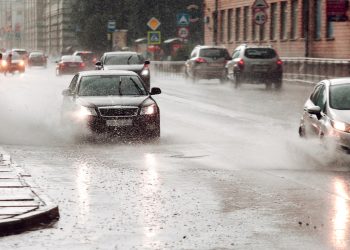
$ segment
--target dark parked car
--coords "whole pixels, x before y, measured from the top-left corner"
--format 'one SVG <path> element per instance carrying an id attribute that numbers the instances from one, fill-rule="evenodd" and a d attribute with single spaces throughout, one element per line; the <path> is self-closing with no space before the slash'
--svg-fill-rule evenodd
<path id="1" fill-rule="evenodd" d="M 39 52 L 40 51 L 36 52 L 32 52 L 29 54 L 28 61 L 28 65 L 29 67 L 36 66 L 40 66 L 47 67 L 47 58 L 43 52 Z"/>
<path id="2" fill-rule="evenodd" d="M 24 73 L 25 71 L 25 63 L 21 56 L 18 53 L 14 52 L 8 52 L 3 55 L 2 66 L 2 70 L 5 74 L 8 73 L 16 73 L 14 72 Z"/>
<path id="3" fill-rule="evenodd" d="M 227 79 L 226 76 L 225 66 L 227 61 L 231 59 L 231 58 L 226 48 L 215 46 L 199 46 L 201 45 L 195 47 L 191 53 L 190 58 L 186 61 L 185 66 L 185 75 L 190 78 L 194 81 L 201 79 L 219 79 L 222 83 Z"/>
<path id="4" fill-rule="evenodd" d="M 317 84 L 304 106 L 304 112 L 300 121 L 299 134 L 302 137 L 309 137 L 307 138 L 317 137 L 327 141 L 336 142 L 334 143 L 344 149 L 348 152 L 350 152 L 350 78 L 340 78 L 338 79 L 331 79 L 322 81 Z"/>
<path id="5" fill-rule="evenodd" d="M 85 64 L 82 60 L 80 56 L 75 56 L 65 55 L 67 56 L 62 56 L 60 60 L 55 63 L 57 63 L 56 68 L 56 75 L 59 76 L 63 74 L 76 74 L 77 72 L 84 71 L 85 69 Z"/>
<path id="6" fill-rule="evenodd" d="M 122 132 L 142 134 L 152 138 L 158 138 L 160 135 L 160 114 L 158 105 L 151 95 L 161 94 L 160 88 L 152 88 L 151 92 L 148 92 L 142 80 L 136 73 L 129 71 L 89 71 L 81 72 L 74 76 L 69 86 L 69 88 L 63 91 L 64 98 L 63 103 L 63 121 L 69 121 L 73 125 L 82 128 L 87 128 L 90 132 L 97 133 L 120 133 Z"/>
<path id="7" fill-rule="evenodd" d="M 226 68 L 227 76 L 230 80 L 234 82 L 236 88 L 243 83 L 265 84 L 266 88 L 270 88 L 274 84 L 277 89 L 282 88 L 283 71 L 282 62 L 277 53 L 272 47 L 266 47 L 254 45 L 241 45 L 235 49 L 232 55 L 232 60 L 227 63 Z"/>
<path id="8" fill-rule="evenodd" d="M 96 63 L 97 70 L 125 70 L 132 71 L 138 74 L 142 79 L 145 84 L 148 91 L 150 91 L 150 70 L 149 66 L 150 62 L 144 59 L 142 55 L 136 53 L 131 51 L 125 51 L 121 52 L 106 52 L 101 58 L 101 60 Z"/>
<path id="9" fill-rule="evenodd" d="M 95 65 L 97 61 L 97 59 L 94 52 L 90 51 L 76 51 L 72 54 L 75 56 L 80 56 L 85 64 L 87 70 L 91 70 L 95 69 L 96 66 Z"/>

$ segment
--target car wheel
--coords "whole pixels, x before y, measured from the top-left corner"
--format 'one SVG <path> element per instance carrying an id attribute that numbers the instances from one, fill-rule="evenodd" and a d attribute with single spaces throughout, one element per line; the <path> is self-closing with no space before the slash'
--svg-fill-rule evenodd
<path id="1" fill-rule="evenodd" d="M 266 90 L 271 90 L 272 86 L 272 83 L 270 82 L 266 82 L 265 84 Z"/>
<path id="2" fill-rule="evenodd" d="M 305 138 L 305 131 L 303 127 L 301 126 L 299 126 L 298 133 L 300 137 L 301 138 Z"/>
<path id="3" fill-rule="evenodd" d="M 235 73 L 231 74 L 233 75 L 233 79 L 234 87 L 237 88 L 241 85 L 241 78 L 239 74 Z"/>
<path id="4" fill-rule="evenodd" d="M 160 138 L 160 127 L 161 126 L 157 125 L 157 128 L 152 130 L 148 130 L 146 134 L 147 134 L 148 139 L 156 139 Z"/>
<path id="5" fill-rule="evenodd" d="M 193 73 L 192 78 L 192 83 L 195 83 L 199 80 L 198 79 L 195 73 Z"/>
<path id="6" fill-rule="evenodd" d="M 275 88 L 278 90 L 282 88 L 283 83 L 281 79 L 277 80 L 274 84 Z"/>

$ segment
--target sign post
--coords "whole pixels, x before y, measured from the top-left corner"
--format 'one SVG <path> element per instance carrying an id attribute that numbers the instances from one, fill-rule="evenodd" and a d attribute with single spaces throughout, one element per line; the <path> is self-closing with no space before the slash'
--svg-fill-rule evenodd
<path id="1" fill-rule="evenodd" d="M 253 12 L 254 23 L 257 25 L 259 25 L 259 45 L 260 45 L 263 39 L 263 29 L 265 24 L 268 19 L 267 12 L 266 14 L 266 9 L 269 8 L 269 7 L 266 1 L 264 0 L 255 0 L 255 1 L 252 6 Z"/>
<path id="2" fill-rule="evenodd" d="M 116 29 L 116 21 L 114 20 L 109 20 L 107 24 L 107 40 L 109 41 L 110 45 L 110 51 L 114 50 L 113 49 L 113 33 Z"/>

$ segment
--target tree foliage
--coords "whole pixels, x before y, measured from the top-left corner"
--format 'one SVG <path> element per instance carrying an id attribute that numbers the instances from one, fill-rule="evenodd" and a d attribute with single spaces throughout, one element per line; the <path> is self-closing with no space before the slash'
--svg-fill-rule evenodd
<path id="1" fill-rule="evenodd" d="M 176 14 L 182 12 L 186 12 L 186 7 L 194 3 L 202 8 L 203 4 L 203 0 L 137 0 L 76 0 L 73 7 L 73 14 L 72 19 L 77 28 L 76 28 L 78 40 L 82 48 L 89 49 L 102 52 L 109 48 L 109 44 L 107 38 L 107 24 L 108 20 L 115 20 L 117 24 L 117 29 L 124 29 L 128 30 L 128 43 L 130 44 L 136 39 L 146 37 L 149 29 L 146 24 L 151 17 L 155 17 L 162 23 L 158 30 L 161 31 L 163 40 L 168 38 L 177 37 Z M 190 39 L 192 43 L 201 43 L 203 34 L 203 23 L 201 20 L 196 23 L 191 24 L 190 29 Z"/>

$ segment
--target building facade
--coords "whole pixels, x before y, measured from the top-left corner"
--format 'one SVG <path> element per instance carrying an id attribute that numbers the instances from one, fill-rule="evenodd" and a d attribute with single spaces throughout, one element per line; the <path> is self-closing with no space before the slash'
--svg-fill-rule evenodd
<path id="1" fill-rule="evenodd" d="M 254 44 L 271 45 L 278 50 L 281 57 L 302 57 L 339 58 L 350 58 L 350 21 L 338 22 L 331 22 L 327 20 L 326 6 L 327 0 L 266 0 L 268 7 L 264 10 L 267 15 L 267 20 L 264 25 L 256 25 L 254 19 L 254 11 L 252 7 L 256 0 L 205 0 L 205 44 L 214 44 L 226 46 L 231 53 L 234 48 L 243 43 Z M 349 9 L 346 14 L 350 17 Z"/>
<path id="2" fill-rule="evenodd" d="M 25 20 L 24 27 L 24 37 L 23 39 L 27 49 L 31 51 L 36 50 L 43 50 L 45 46 L 44 33 L 44 27 L 45 27 L 43 18 L 44 14 L 44 0 L 25 0 L 25 12 L 24 16 Z"/>

